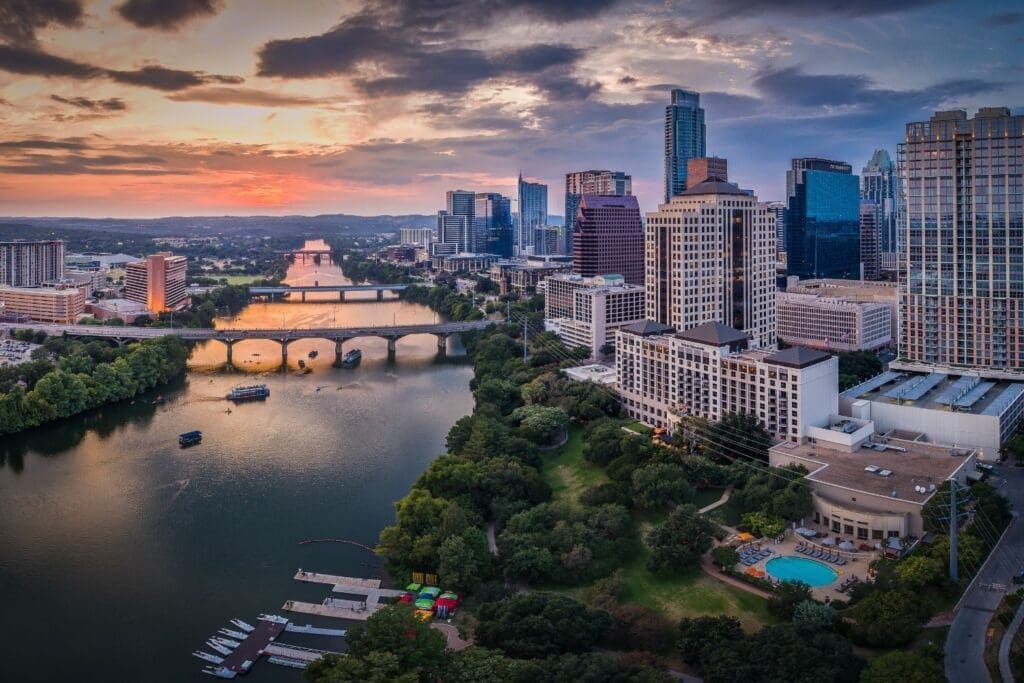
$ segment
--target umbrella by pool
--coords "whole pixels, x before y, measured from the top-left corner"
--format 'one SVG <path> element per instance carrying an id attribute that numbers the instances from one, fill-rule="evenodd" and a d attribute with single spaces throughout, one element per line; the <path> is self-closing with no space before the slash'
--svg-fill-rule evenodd
<path id="1" fill-rule="evenodd" d="M 838 547 L 843 550 L 852 551 L 855 547 L 853 543 L 849 541 L 845 541 L 840 543 Z"/>

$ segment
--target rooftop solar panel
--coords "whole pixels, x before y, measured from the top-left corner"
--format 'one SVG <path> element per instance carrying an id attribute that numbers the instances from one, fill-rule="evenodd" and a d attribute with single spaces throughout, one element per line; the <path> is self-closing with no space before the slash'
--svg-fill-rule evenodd
<path id="1" fill-rule="evenodd" d="M 993 399 L 992 403 L 980 413 L 984 415 L 1000 415 L 1017 400 L 1024 394 L 1024 384 L 1016 383 L 1009 386 Z"/>
<path id="2" fill-rule="evenodd" d="M 930 373 L 929 375 L 921 377 L 916 377 L 900 384 L 886 392 L 884 396 L 899 400 L 907 400 L 914 401 L 918 400 L 933 388 L 943 381 L 948 376 L 942 373 Z"/>
<path id="3" fill-rule="evenodd" d="M 980 377 L 973 375 L 966 375 L 961 377 L 937 396 L 935 402 L 946 405 L 951 405 L 980 383 Z"/>
<path id="4" fill-rule="evenodd" d="M 903 373 L 894 371 L 887 371 L 841 393 L 845 396 L 850 397 L 858 397 L 875 390 L 884 385 L 903 376 Z"/>
<path id="5" fill-rule="evenodd" d="M 954 406 L 961 408 L 968 408 L 981 399 L 991 388 L 995 386 L 996 382 L 982 382 L 962 397 L 954 402 Z"/>

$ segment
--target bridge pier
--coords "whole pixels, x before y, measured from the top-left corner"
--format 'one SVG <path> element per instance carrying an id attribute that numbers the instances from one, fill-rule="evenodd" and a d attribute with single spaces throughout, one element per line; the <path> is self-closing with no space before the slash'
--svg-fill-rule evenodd
<path id="1" fill-rule="evenodd" d="M 304 289 L 301 293 L 301 300 L 302 302 L 306 302 L 306 292 Z"/>
<path id="2" fill-rule="evenodd" d="M 377 290 L 376 295 L 377 293 L 377 300 L 379 301 L 383 301 L 384 297 L 384 290 Z"/>
<path id="3" fill-rule="evenodd" d="M 287 370 L 288 364 L 288 347 L 290 340 L 281 339 L 277 341 L 281 344 L 282 351 L 281 356 L 282 356 L 281 369 L 283 370 Z"/>
<path id="4" fill-rule="evenodd" d="M 393 362 L 396 356 L 396 345 L 398 337 L 387 337 L 387 341 L 388 361 Z"/>
<path id="5" fill-rule="evenodd" d="M 229 369 L 233 368 L 233 346 L 235 342 L 234 340 L 222 340 L 226 347 L 226 367 Z"/>
<path id="6" fill-rule="evenodd" d="M 448 334 L 444 333 L 439 333 L 435 335 L 437 338 L 437 355 L 442 358 L 446 357 L 447 353 L 447 346 Z"/>
<path id="7" fill-rule="evenodd" d="M 345 339 L 334 339 L 335 343 L 335 357 L 334 366 L 339 368 L 342 364 L 343 354 L 343 345 Z"/>
<path id="8" fill-rule="evenodd" d="M 339 290 L 339 301 L 344 302 L 346 297 L 346 294 L 344 290 Z"/>

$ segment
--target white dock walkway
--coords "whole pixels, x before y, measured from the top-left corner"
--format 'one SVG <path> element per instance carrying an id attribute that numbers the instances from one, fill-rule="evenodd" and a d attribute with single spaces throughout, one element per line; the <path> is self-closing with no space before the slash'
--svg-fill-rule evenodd
<path id="1" fill-rule="evenodd" d="M 367 620 L 378 608 L 377 606 L 354 609 L 348 607 L 338 606 L 329 603 L 325 604 L 317 604 L 290 600 L 286 602 L 282 608 L 285 611 L 308 614 L 348 620 L 363 621 Z M 352 603 L 361 605 L 362 603 Z"/>
<path id="2" fill-rule="evenodd" d="M 295 575 L 293 579 L 306 582 L 323 583 L 338 586 L 344 586 L 362 589 L 379 589 L 381 583 L 380 579 L 370 579 L 358 578 L 302 571 L 300 570 Z"/>

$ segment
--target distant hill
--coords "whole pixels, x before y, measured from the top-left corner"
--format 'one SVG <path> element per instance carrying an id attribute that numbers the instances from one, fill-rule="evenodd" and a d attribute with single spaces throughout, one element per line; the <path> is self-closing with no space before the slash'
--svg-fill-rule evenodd
<path id="1" fill-rule="evenodd" d="M 334 214 L 311 216 L 250 216 L 242 217 L 224 216 L 172 217 L 153 219 L 144 219 L 17 217 L 0 218 L 0 233 L 7 234 L 17 231 L 19 227 L 30 228 L 32 233 L 41 230 L 81 230 L 130 233 L 151 236 L 181 236 L 186 237 L 216 235 L 261 234 L 272 236 L 283 235 L 295 236 L 307 233 L 321 237 L 336 234 L 369 234 L 385 232 L 397 232 L 400 228 L 435 227 L 436 215 L 363 216 Z"/>

